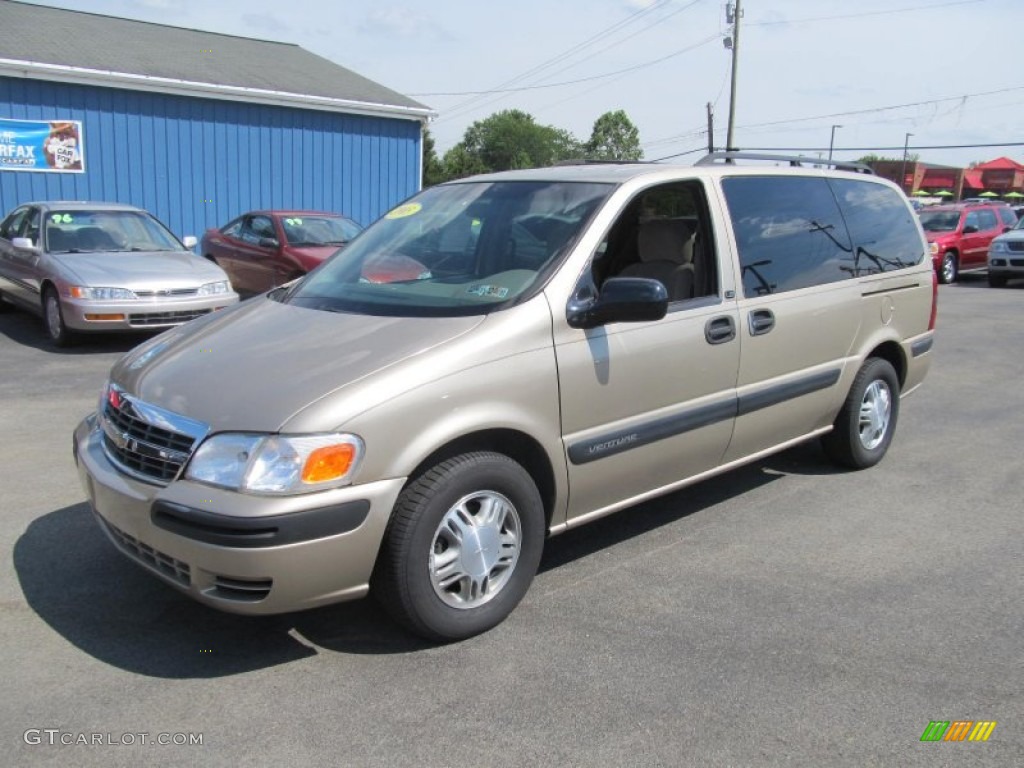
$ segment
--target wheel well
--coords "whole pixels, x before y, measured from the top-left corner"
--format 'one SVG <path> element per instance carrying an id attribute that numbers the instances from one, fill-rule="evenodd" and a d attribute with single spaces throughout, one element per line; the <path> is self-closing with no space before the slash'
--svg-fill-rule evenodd
<path id="1" fill-rule="evenodd" d="M 554 471 L 543 448 L 536 440 L 525 433 L 509 429 L 490 429 L 463 435 L 436 450 L 423 460 L 409 476 L 410 482 L 438 463 L 462 454 L 475 451 L 490 451 L 502 454 L 514 460 L 526 469 L 536 484 L 544 504 L 546 520 L 550 524 L 554 508 L 555 494 L 555 484 Z"/>
<path id="2" fill-rule="evenodd" d="M 40 305 L 45 313 L 45 306 L 44 302 L 46 293 L 48 290 L 53 289 L 57 293 L 59 301 L 59 292 L 54 283 L 50 280 L 43 280 L 40 285 L 39 298 Z"/>
<path id="3" fill-rule="evenodd" d="M 868 354 L 868 358 L 874 357 L 883 359 L 889 362 L 893 367 L 896 372 L 900 384 L 901 390 L 905 382 L 906 370 L 906 360 L 902 349 L 900 345 L 893 341 L 887 341 L 875 348 Z"/>

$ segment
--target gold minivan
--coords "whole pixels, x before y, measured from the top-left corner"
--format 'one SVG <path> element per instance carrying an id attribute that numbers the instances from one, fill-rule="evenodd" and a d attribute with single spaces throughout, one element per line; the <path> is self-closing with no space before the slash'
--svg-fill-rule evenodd
<path id="1" fill-rule="evenodd" d="M 285 613 L 375 593 L 402 625 L 440 642 L 468 637 L 501 623 L 524 596 L 536 572 L 546 537 L 808 440 L 820 437 L 828 456 L 849 468 L 867 468 L 882 459 L 893 437 L 901 398 L 920 386 L 930 364 L 936 303 L 935 279 L 922 229 L 899 188 L 854 166 L 759 166 L 732 152 L 684 168 L 652 164 L 587 164 L 491 174 L 432 187 L 390 211 L 336 256 L 301 280 L 154 338 L 116 363 L 97 408 L 74 432 L 75 461 L 100 526 L 120 551 L 207 606 L 248 614 Z"/>

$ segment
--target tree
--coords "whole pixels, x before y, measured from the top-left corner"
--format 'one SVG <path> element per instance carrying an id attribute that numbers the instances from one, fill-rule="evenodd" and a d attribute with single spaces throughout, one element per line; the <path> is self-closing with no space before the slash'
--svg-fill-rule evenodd
<path id="1" fill-rule="evenodd" d="M 559 161 L 582 156 L 582 147 L 572 134 L 556 127 L 538 124 L 531 115 L 519 110 L 503 110 L 474 123 L 467 129 L 461 142 L 450 149 L 444 156 L 445 178 L 450 179 L 476 173 L 549 166 Z"/>
<path id="2" fill-rule="evenodd" d="M 584 146 L 586 158 L 600 160 L 636 161 L 641 159 L 643 154 L 639 141 L 639 131 L 629 118 L 623 109 L 604 113 L 594 123 L 590 139 Z"/>
<path id="3" fill-rule="evenodd" d="M 436 152 L 434 139 L 428 128 L 424 128 L 422 142 L 423 187 L 428 187 L 440 183 L 445 180 L 445 173 L 444 166 Z"/>

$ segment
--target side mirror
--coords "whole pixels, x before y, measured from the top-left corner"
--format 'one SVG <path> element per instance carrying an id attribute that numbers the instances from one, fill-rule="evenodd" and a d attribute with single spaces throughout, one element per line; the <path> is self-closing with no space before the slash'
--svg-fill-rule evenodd
<path id="1" fill-rule="evenodd" d="M 17 248 L 32 250 L 38 250 L 31 238 L 20 237 L 16 237 L 11 240 L 12 245 Z"/>
<path id="2" fill-rule="evenodd" d="M 1013 227 L 1008 226 L 1004 226 L 1002 230 L 1003 233 L 1009 232 L 1012 228 Z"/>
<path id="3" fill-rule="evenodd" d="M 184 237 L 182 241 L 184 245 L 187 249 L 194 249 L 198 242 L 197 237 L 190 235 Z"/>
<path id="4" fill-rule="evenodd" d="M 268 237 L 264 237 L 259 239 L 258 243 L 259 247 L 266 248 L 273 248 L 275 249 L 279 247 L 279 241 L 275 238 Z"/>
<path id="5" fill-rule="evenodd" d="M 659 280 L 631 277 L 617 277 L 606 280 L 598 292 L 592 283 L 580 287 L 567 309 L 567 322 L 571 327 L 583 329 L 596 327 L 614 322 L 634 322 L 655 321 L 664 317 L 668 307 L 668 298 L 665 286 Z"/>
<path id="6" fill-rule="evenodd" d="M 976 233 L 979 231 L 977 226 L 973 225 L 965 225 L 962 231 L 963 234 L 971 234 Z"/>

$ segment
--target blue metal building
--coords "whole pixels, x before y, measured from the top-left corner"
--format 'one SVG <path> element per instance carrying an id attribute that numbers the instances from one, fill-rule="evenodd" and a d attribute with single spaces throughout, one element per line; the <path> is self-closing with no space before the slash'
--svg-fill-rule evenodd
<path id="1" fill-rule="evenodd" d="M 148 209 L 181 236 L 223 224 L 245 211 L 263 208 L 315 209 L 339 212 L 367 224 L 421 187 L 422 126 L 432 113 L 429 108 L 295 46 L 0 0 L 0 119 L 5 125 L 79 123 L 83 166 L 81 171 L 16 170 L 0 165 L 0 212 L 30 200 L 59 199 L 119 201 Z"/>

